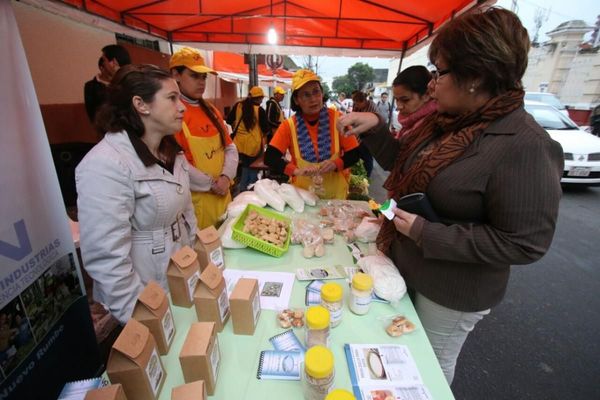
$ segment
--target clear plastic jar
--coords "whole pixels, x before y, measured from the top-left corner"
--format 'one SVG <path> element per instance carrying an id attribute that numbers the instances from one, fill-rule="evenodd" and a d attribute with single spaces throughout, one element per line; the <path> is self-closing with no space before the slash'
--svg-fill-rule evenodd
<path id="1" fill-rule="evenodd" d="M 333 354 L 328 348 L 321 346 L 314 346 L 306 351 L 304 358 L 303 380 L 302 382 L 304 397 L 307 400 L 324 400 L 333 386 L 334 374 L 334 361 Z"/>
<path id="2" fill-rule="evenodd" d="M 343 314 L 343 309 L 342 305 L 343 301 L 343 289 L 339 284 L 333 283 L 326 283 L 321 288 L 321 305 L 329 311 L 330 315 L 330 325 L 333 329 L 341 323 Z"/>
<path id="3" fill-rule="evenodd" d="M 365 315 L 369 310 L 371 301 L 373 282 L 371 276 L 360 272 L 355 274 L 352 279 L 352 287 L 349 298 L 349 307 L 352 312 L 359 315 Z"/>
<path id="4" fill-rule="evenodd" d="M 346 390 L 342 389 L 334 389 L 326 396 L 325 400 L 356 400 L 355 396 L 350 392 Z"/>
<path id="5" fill-rule="evenodd" d="M 306 347 L 310 348 L 317 345 L 328 347 L 329 343 L 330 321 L 330 314 L 328 310 L 322 306 L 313 306 L 308 308 L 305 314 L 306 324 Z"/>

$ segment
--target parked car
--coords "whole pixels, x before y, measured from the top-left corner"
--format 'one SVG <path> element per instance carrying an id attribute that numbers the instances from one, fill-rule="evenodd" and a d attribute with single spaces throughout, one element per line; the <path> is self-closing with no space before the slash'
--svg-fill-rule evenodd
<path id="1" fill-rule="evenodd" d="M 560 101 L 554 94 L 545 92 L 526 92 L 525 96 L 525 100 L 533 101 L 538 102 L 544 103 L 552 106 L 559 110 L 561 113 L 567 117 L 569 117 L 568 111 L 565 105 L 560 102 Z"/>
<path id="2" fill-rule="evenodd" d="M 550 135 L 553 139 L 560 143 L 563 149 L 565 162 L 564 171 L 561 183 L 594 186 L 600 185 L 600 138 L 582 130 L 570 119 L 558 111 L 555 107 L 539 102 L 525 101 L 525 109 Z"/>

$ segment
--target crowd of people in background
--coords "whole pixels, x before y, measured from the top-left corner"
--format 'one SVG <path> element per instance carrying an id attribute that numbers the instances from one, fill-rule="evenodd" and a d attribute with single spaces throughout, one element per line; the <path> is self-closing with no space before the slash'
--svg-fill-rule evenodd
<path id="1" fill-rule="evenodd" d="M 129 319 L 137 295 L 149 280 L 156 280 L 168 291 L 165 270 L 172 252 L 191 242 L 197 230 L 217 223 L 234 192 L 243 192 L 258 179 L 257 161 L 300 188 L 322 187 L 322 199 L 346 199 L 349 168 L 362 159 L 369 175 L 373 168 L 373 156 L 382 168 L 391 172 L 383 186 L 396 201 L 411 193 L 421 193 L 436 213 L 435 221 L 397 208 L 393 220 L 384 220 L 377 241 L 378 248 L 393 261 L 405 279 L 421 321 L 448 381 L 452 382 L 456 360 L 468 333 L 503 298 L 512 264 L 528 264 L 540 258 L 550 246 L 556 223 L 563 165 L 562 149 L 524 110 L 522 79 L 526 66 L 529 36 L 517 16 L 508 10 L 492 8 L 484 12 L 460 15 L 441 27 L 430 48 L 429 57 L 435 68 L 413 67 L 403 70 L 393 82 L 393 102 L 399 114 L 397 122 L 386 91 L 376 103 L 364 92 L 340 93 L 327 104 L 320 77 L 307 68 L 296 71 L 292 77 L 290 96 L 293 117 L 284 117 L 281 103 L 287 92 L 281 87 L 275 88 L 265 110 L 261 105 L 266 94 L 258 85 L 249 89 L 247 97 L 233 104 L 225 120 L 219 110 L 203 98 L 207 78 L 215 74 L 196 49 L 184 48 L 172 55 L 168 72 L 149 65 L 128 65 L 130 61 L 116 46 L 106 46 L 98 63 L 101 72 L 85 85 L 87 111 L 103 138 L 77 167 L 78 206 L 84 267 L 95 281 L 94 294 L 122 323 Z"/>

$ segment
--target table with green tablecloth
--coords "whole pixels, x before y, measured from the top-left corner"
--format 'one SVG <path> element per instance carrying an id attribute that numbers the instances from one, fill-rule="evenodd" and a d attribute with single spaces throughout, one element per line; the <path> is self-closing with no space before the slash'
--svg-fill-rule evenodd
<path id="1" fill-rule="evenodd" d="M 446 381 L 408 295 L 405 295 L 396 310 L 386 303 L 372 303 L 368 314 L 361 316 L 353 314 L 344 303 L 342 324 L 331 330 L 330 345 L 335 361 L 335 373 L 334 388 L 352 389 L 348 368 L 343 346 L 347 343 L 400 344 L 408 346 L 419 370 L 424 384 L 436 400 L 453 399 L 452 393 Z M 221 357 L 215 393 L 208 398 L 232 400 L 253 399 L 280 399 L 291 400 L 303 398 L 301 381 L 260 380 L 256 377 L 260 351 L 272 349 L 269 338 L 284 331 L 276 322 L 276 311 L 262 310 L 254 335 L 250 336 L 233 334 L 231 318 L 218 336 Z M 251 249 L 225 250 L 225 262 L 228 269 L 283 272 L 295 272 L 297 268 L 340 265 L 354 266 L 353 258 L 343 239 L 337 234 L 334 245 L 326 245 L 326 255 L 320 258 L 305 259 L 302 255 L 302 246 L 290 245 L 289 251 L 278 259 Z M 178 357 L 190 325 L 197 320 L 195 309 L 172 306 L 177 332 L 169 352 L 162 360 L 167 372 L 167 378 L 160 394 L 160 399 L 170 399 L 172 387 L 185 384 Z M 416 325 L 416 331 L 395 338 L 387 335 L 381 317 L 401 313 Z M 290 301 L 290 307 L 305 307 L 305 289 L 308 282 L 295 280 Z M 344 289 L 345 302 L 350 289 L 346 280 L 336 280 Z M 304 329 L 294 329 L 300 340 L 304 341 Z M 316 207 L 307 207 L 307 213 L 315 213 Z"/>

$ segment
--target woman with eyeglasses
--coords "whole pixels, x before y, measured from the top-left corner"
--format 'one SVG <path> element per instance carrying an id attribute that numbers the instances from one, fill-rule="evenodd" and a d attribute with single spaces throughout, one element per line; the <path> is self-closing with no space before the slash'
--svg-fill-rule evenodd
<path id="1" fill-rule="evenodd" d="M 431 96 L 429 92 L 429 84 L 432 78 L 432 74 L 423 66 L 412 66 L 402 71 L 393 81 L 393 94 L 397 109 L 399 113 L 398 117 L 398 121 L 401 125 L 401 129 L 397 133 L 396 138 L 400 138 L 416 130 L 427 117 L 437 110 L 437 105 L 435 101 Z"/>
<path id="2" fill-rule="evenodd" d="M 419 215 L 396 208 L 394 219 L 384 221 L 376 243 L 395 263 L 414 295 L 414 305 L 448 382 L 452 382 L 457 358 L 469 331 L 503 299 L 507 286 L 511 265 L 529 264 L 541 258 L 550 246 L 555 229 L 561 192 L 560 181 L 563 169 L 562 147 L 544 131 L 524 109 L 524 94 L 521 79 L 526 69 L 530 44 L 527 32 L 515 14 L 504 9 L 492 8 L 484 12 L 463 14 L 440 29 L 429 49 L 429 58 L 437 68 L 430 85 L 432 96 L 437 101 L 438 112 L 428 115 L 414 131 L 398 140 L 392 139 L 375 114 L 351 114 L 341 118 L 340 127 L 349 129 L 348 134 L 362 134 L 365 142 L 381 166 L 392 171 L 384 185 L 396 202 L 406 195 L 417 192 L 425 193 L 440 222 L 433 222 Z"/>
<path id="3" fill-rule="evenodd" d="M 320 78 L 311 70 L 301 69 L 292 76 L 292 109 L 297 113 L 281 124 L 270 142 L 265 155 L 265 163 L 276 173 L 284 173 L 291 177 L 292 183 L 301 188 L 312 190 L 322 198 L 331 199 L 346 199 L 348 192 L 349 167 L 359 160 L 358 143 L 355 137 L 341 135 L 336 126 L 338 115 L 336 110 L 325 106 Z M 291 155 L 290 161 L 283 158 L 288 149 Z"/>
<path id="4" fill-rule="evenodd" d="M 235 177 L 238 163 L 238 152 L 230 137 L 221 113 L 211 104 L 203 98 L 208 74 L 217 73 L 206 65 L 203 58 L 198 50 L 185 47 L 174 53 L 170 60 L 169 67 L 174 78 L 177 82 L 181 93 L 182 101 L 186 108 L 181 131 L 175 134 L 175 138 L 183 149 L 190 166 L 190 185 L 192 192 L 192 199 L 199 228 L 202 229 L 215 224 L 225 211 L 227 206 L 231 201 L 230 185 Z"/>
<path id="5" fill-rule="evenodd" d="M 105 306 L 123 325 L 130 317 L 138 295 L 150 280 L 155 280 L 168 292 L 166 272 L 171 255 L 183 246 L 191 244 L 197 228 L 189 187 L 188 163 L 172 135 L 181 129 L 185 107 L 181 101 L 178 86 L 169 73 L 151 65 L 128 65 L 119 69 L 108 88 L 108 100 L 98 112 L 95 122 L 99 131 L 106 132 L 103 139 L 88 153 L 76 168 L 76 179 L 78 198 L 78 215 L 80 226 L 80 246 L 84 267 L 94 282 L 93 291 L 94 299 Z"/>

